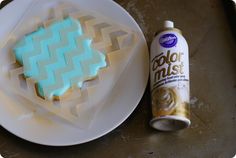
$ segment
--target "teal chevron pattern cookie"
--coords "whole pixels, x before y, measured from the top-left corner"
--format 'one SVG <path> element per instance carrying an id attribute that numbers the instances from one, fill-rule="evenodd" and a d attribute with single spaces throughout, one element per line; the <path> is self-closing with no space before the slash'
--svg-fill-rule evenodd
<path id="1" fill-rule="evenodd" d="M 106 62 L 105 55 L 101 52 L 92 48 L 91 46 L 92 40 L 84 36 L 84 34 L 79 21 L 69 17 L 66 19 L 52 23 L 47 28 L 41 27 L 34 32 L 24 36 L 20 41 L 18 41 L 13 49 L 17 62 L 23 66 L 25 78 L 32 78 L 36 83 L 36 88 L 37 92 L 41 97 L 46 98 L 52 100 L 56 98 L 57 99 L 64 95 L 69 89 L 73 87 L 77 87 L 81 88 L 84 81 L 89 80 L 97 76 L 100 68 L 106 67 Z"/>

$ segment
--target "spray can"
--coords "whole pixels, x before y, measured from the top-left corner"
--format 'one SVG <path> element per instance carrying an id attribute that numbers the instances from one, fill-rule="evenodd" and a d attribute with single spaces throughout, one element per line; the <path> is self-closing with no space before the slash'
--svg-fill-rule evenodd
<path id="1" fill-rule="evenodd" d="M 173 131 L 185 128 L 190 125 L 189 112 L 190 91 L 189 86 L 189 61 L 188 46 L 186 41 L 179 29 L 174 28 L 174 23 L 171 21 L 164 21 L 164 30 L 159 33 L 154 39 L 151 45 L 150 66 L 150 84 L 152 103 L 152 111 L 153 117 L 149 124 L 154 128 L 163 131 Z"/>

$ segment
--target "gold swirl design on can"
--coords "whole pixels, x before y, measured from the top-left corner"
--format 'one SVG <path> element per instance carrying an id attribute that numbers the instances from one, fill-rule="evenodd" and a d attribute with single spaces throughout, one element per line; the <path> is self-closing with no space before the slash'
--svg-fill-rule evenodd
<path id="1" fill-rule="evenodd" d="M 182 95 L 178 94 L 182 92 L 180 90 L 175 88 L 176 87 L 159 87 L 161 88 L 154 89 L 154 90 L 152 93 L 152 110 L 153 116 L 154 118 L 164 116 L 171 115 L 178 116 L 182 116 L 186 118 L 189 118 L 189 103 L 185 101 L 182 101 L 181 96 Z"/>
<path id="2" fill-rule="evenodd" d="M 152 92 L 152 96 L 153 114 L 155 116 L 159 116 L 168 115 L 172 114 L 175 110 L 179 102 L 179 98 L 178 94 L 174 88 L 162 87 L 157 89 Z"/>

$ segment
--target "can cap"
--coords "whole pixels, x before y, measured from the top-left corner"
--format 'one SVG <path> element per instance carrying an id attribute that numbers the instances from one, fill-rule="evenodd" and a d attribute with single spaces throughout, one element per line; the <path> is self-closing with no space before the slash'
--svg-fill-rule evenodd
<path id="1" fill-rule="evenodd" d="M 167 20 L 165 21 L 164 22 L 164 28 L 174 28 L 174 24 L 173 21 Z"/>

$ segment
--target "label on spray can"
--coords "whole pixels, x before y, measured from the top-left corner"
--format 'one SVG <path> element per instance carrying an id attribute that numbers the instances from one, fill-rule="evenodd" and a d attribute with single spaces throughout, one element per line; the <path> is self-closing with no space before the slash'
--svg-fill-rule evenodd
<path id="1" fill-rule="evenodd" d="M 175 29 L 168 28 L 168 29 L 158 34 L 155 38 L 152 44 L 151 49 L 150 81 L 151 92 L 152 98 L 152 108 L 153 118 L 150 124 L 155 128 L 161 130 L 168 131 L 180 129 L 186 127 L 190 124 L 189 117 L 189 67 L 188 46 L 186 41 L 179 31 Z"/>

